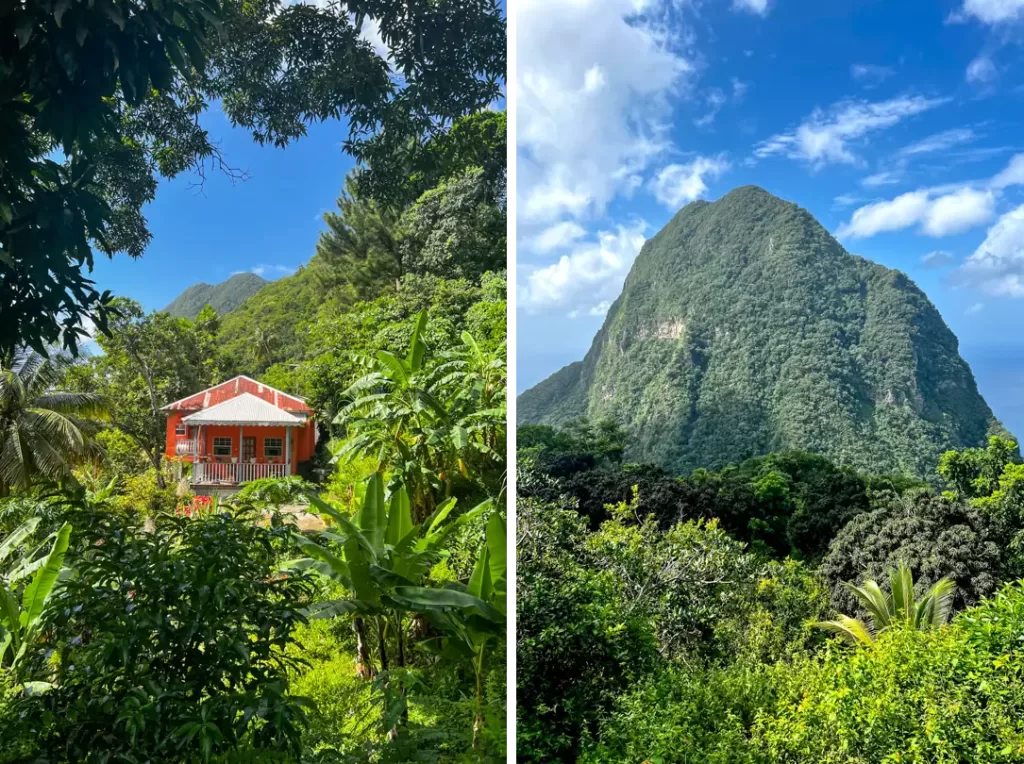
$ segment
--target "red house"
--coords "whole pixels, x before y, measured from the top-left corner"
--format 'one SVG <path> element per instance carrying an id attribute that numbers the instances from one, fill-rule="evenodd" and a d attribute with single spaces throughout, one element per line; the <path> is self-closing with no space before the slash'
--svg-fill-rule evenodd
<path id="1" fill-rule="evenodd" d="M 193 462 L 192 487 L 198 493 L 228 493 L 242 483 L 259 478 L 289 476 L 297 473 L 298 465 L 312 458 L 316 442 L 316 430 L 312 409 L 298 396 L 290 395 L 245 376 L 239 376 L 162 407 L 168 413 L 165 455 Z"/>

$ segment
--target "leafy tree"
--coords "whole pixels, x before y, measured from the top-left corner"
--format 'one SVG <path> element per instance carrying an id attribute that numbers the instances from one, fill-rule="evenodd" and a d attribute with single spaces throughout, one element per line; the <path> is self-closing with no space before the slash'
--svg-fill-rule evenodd
<path id="1" fill-rule="evenodd" d="M 152 465 L 157 487 L 162 489 L 165 485 L 162 462 L 166 438 L 166 416 L 161 409 L 165 405 L 211 385 L 220 378 L 215 337 L 218 326 L 216 314 L 208 308 L 201 312 L 194 323 L 186 319 L 175 318 L 163 312 L 144 313 L 137 303 L 120 298 L 114 303 L 119 315 L 111 321 L 109 334 L 96 338 L 104 354 L 91 360 L 92 377 L 82 383 L 93 385 L 109 404 L 112 424 L 134 440 Z"/>
<path id="2" fill-rule="evenodd" d="M 950 487 L 954 495 L 964 500 L 984 497 L 991 494 L 997 489 L 1000 477 L 1007 466 L 1013 464 L 1019 464 L 1021 460 L 1017 443 L 1011 439 L 994 436 L 989 438 L 987 447 L 947 451 L 941 457 L 937 472 Z"/>
<path id="3" fill-rule="evenodd" d="M 424 310 L 429 316 L 423 336 L 433 352 L 443 353 L 461 346 L 461 332 L 468 331 L 485 351 L 498 353 L 504 346 L 506 315 L 506 278 L 503 272 L 485 276 L 478 285 L 465 280 L 445 280 L 432 277 L 407 276 L 400 292 L 388 292 L 371 301 L 359 303 L 347 308 L 324 307 L 314 324 L 310 325 L 306 362 L 301 365 L 296 375 L 309 402 L 329 421 L 348 402 L 342 395 L 352 381 L 363 373 L 359 357 L 382 350 L 401 355 L 407 351 L 416 316 Z"/>
<path id="4" fill-rule="evenodd" d="M 33 351 L 21 351 L 0 362 L 0 497 L 6 496 L 12 488 L 24 490 L 36 479 L 61 480 L 70 477 L 72 466 L 95 453 L 92 438 L 101 425 L 98 420 L 107 416 L 107 408 L 104 398 L 92 392 L 71 392 L 58 389 L 71 363 L 67 357 L 58 355 L 50 360 Z"/>
<path id="5" fill-rule="evenodd" d="M 920 601 L 915 600 L 913 576 L 909 568 L 902 565 L 889 572 L 889 593 L 883 592 L 876 580 L 865 581 L 860 587 L 846 582 L 847 588 L 855 595 L 861 608 L 867 612 L 869 617 L 867 622 L 845 615 L 839 615 L 835 620 L 819 622 L 817 626 L 837 634 L 853 644 L 871 644 L 878 634 L 890 628 L 909 628 L 920 630 L 938 628 L 950 619 L 956 585 L 950 578 L 943 578 L 934 583 Z"/>
<path id="6" fill-rule="evenodd" d="M 993 535 L 992 525 L 981 512 L 925 490 L 917 490 L 900 496 L 888 492 L 876 497 L 870 510 L 852 519 L 833 540 L 821 566 L 821 572 L 832 593 L 832 603 L 839 612 L 852 612 L 858 605 L 856 598 L 843 583 L 864 578 L 878 578 L 894 567 L 902 564 L 908 567 L 922 592 L 943 578 L 950 577 L 956 584 L 955 609 L 974 604 L 993 591 L 1002 574 L 1003 555 L 998 537 Z"/>
<path id="7" fill-rule="evenodd" d="M 261 327 L 257 327 L 254 331 L 251 340 L 251 358 L 256 367 L 261 368 L 265 368 L 270 365 L 277 343 L 277 338 L 270 332 Z"/>
<path id="8" fill-rule="evenodd" d="M 400 225 L 404 237 L 400 245 L 407 253 L 403 258 L 404 267 L 410 272 L 450 279 L 463 278 L 477 281 L 483 273 L 503 268 L 507 257 L 505 211 L 494 203 L 482 168 L 473 168 L 446 181 L 423 194 L 403 216 Z"/>
<path id="9" fill-rule="evenodd" d="M 450 130 L 432 135 L 424 142 L 407 142 L 388 158 L 389 177 L 383 177 L 385 172 L 369 173 L 357 167 L 354 178 L 357 185 L 373 198 L 386 201 L 394 209 L 405 209 L 411 205 L 423 194 L 446 180 L 460 175 L 471 168 L 480 168 L 483 172 L 483 181 L 487 188 L 487 198 L 492 204 L 503 206 L 506 195 L 507 145 L 507 112 L 487 109 L 454 120 Z"/>
<path id="10" fill-rule="evenodd" d="M 517 758 L 530 762 L 576 760 L 583 734 L 595 731 L 600 717 L 618 695 L 651 669 L 658 654 L 651 622 L 638 610 L 622 611 L 613 580 L 601 573 L 587 547 L 586 521 L 571 509 L 527 499 L 517 500 Z"/>
<path id="11" fill-rule="evenodd" d="M 345 149 L 366 166 L 367 186 L 387 191 L 394 148 L 420 142 L 447 129 L 457 117 L 477 111 L 499 95 L 505 68 L 504 19 L 492 0 L 453 1 L 413 8 L 396 0 L 353 0 L 323 8 L 274 0 L 209 0 L 187 5 L 144 7 L 119 0 L 92 6 L 36 0 L 0 10 L 0 23 L 10 42 L 4 46 L 3 183 L 0 192 L 0 275 L 10 298 L 0 308 L 0 354 L 26 343 L 41 353 L 46 342 L 76 350 L 86 318 L 106 330 L 110 294 L 100 294 L 82 271 L 93 266 L 93 248 L 107 256 L 123 251 L 139 257 L 150 238 L 141 209 L 155 194 L 158 176 L 172 177 L 192 167 L 202 174 L 207 163 L 233 172 L 198 122 L 211 100 L 218 99 L 232 123 L 251 130 L 257 142 L 283 146 L 304 134 L 306 123 L 346 116 L 351 130 Z M 359 34 L 365 20 L 374 19 L 389 50 L 387 62 Z"/>

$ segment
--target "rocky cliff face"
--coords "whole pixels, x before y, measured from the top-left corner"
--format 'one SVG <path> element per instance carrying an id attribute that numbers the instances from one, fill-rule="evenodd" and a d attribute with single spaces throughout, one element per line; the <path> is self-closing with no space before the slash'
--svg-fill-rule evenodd
<path id="1" fill-rule="evenodd" d="M 755 187 L 741 187 L 713 203 L 699 201 L 686 206 L 644 246 L 584 360 L 565 367 L 518 398 L 519 423 L 559 423 L 578 417 L 613 418 L 631 430 L 635 443 L 627 459 L 657 463 L 682 474 L 698 467 L 717 468 L 750 456 L 787 448 L 818 452 L 844 464 L 871 470 L 931 474 L 943 450 L 983 444 L 988 434 L 1001 430 L 958 350 L 957 340 L 923 292 L 905 275 L 849 254 L 808 212 Z"/>

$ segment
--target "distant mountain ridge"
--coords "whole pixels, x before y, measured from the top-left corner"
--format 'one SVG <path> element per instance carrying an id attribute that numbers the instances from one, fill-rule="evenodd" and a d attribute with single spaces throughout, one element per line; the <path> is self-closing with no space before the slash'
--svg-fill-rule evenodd
<path id="1" fill-rule="evenodd" d="M 190 286 L 171 302 L 164 310 L 174 316 L 194 319 L 206 304 L 210 304 L 220 315 L 232 312 L 250 297 L 270 282 L 253 273 L 246 272 L 233 275 L 224 281 L 214 285 L 200 283 Z"/>
<path id="2" fill-rule="evenodd" d="M 850 254 L 805 210 L 753 186 L 738 188 L 714 203 L 699 201 L 682 208 L 642 249 L 584 360 L 567 366 L 518 397 L 519 422 L 557 424 L 579 417 L 612 418 L 631 430 L 634 442 L 628 460 L 654 462 L 683 475 L 700 466 L 715 469 L 751 456 L 788 448 L 818 452 L 840 463 L 875 472 L 899 471 L 921 476 L 932 474 L 942 451 L 983 444 L 990 433 L 1005 432 L 978 391 L 971 370 L 959 354 L 958 341 L 926 296 L 906 275 Z"/>

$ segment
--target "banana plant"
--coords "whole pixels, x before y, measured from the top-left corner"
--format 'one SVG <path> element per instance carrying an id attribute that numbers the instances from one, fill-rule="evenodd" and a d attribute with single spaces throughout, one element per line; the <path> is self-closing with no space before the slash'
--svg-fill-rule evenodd
<path id="1" fill-rule="evenodd" d="M 444 554 L 443 543 L 456 528 L 472 522 L 492 509 L 489 500 L 450 521 L 457 500 L 448 498 L 424 523 L 414 524 L 408 492 L 402 485 L 385 497 L 383 476 L 377 472 L 367 480 L 357 513 L 351 519 L 310 493 L 310 507 L 332 518 L 338 529 L 321 533 L 319 542 L 297 535 L 296 542 L 309 557 L 288 562 L 284 567 L 317 571 L 344 586 L 349 597 L 317 604 L 308 611 L 311 618 L 327 618 L 351 613 L 357 638 L 358 661 L 368 678 L 376 675 L 388 704 L 386 718 L 404 718 L 404 690 L 394 691 L 390 678 L 401 677 L 407 661 L 403 614 L 423 617 L 452 609 L 476 611 L 482 619 L 503 623 L 505 614 L 491 604 L 470 592 L 470 586 L 437 588 L 422 585 L 427 572 Z M 366 619 L 375 625 L 380 676 L 372 667 L 365 626 Z M 394 641 L 394 666 L 388 648 L 388 636 Z"/>
<path id="2" fill-rule="evenodd" d="M 485 536 L 468 585 L 450 591 L 464 591 L 466 595 L 487 604 L 487 612 L 482 612 L 479 607 L 429 607 L 431 622 L 445 635 L 439 640 L 434 640 L 434 648 L 443 655 L 454 657 L 462 656 L 471 660 L 475 675 L 475 692 L 476 714 L 473 730 L 473 747 L 477 749 L 484 722 L 483 686 L 485 675 L 485 662 L 490 647 L 499 645 L 505 637 L 504 617 L 506 609 L 507 569 L 506 527 L 504 519 L 496 511 L 488 519 Z M 395 596 L 408 605 L 415 603 L 429 606 L 431 599 L 427 590 L 415 591 L 403 587 Z M 487 617 L 490 612 L 500 613 L 500 618 Z"/>
<path id="3" fill-rule="evenodd" d="M 69 543 L 72 526 L 66 522 L 57 532 L 49 537 L 33 551 L 22 556 L 20 562 L 0 584 L 0 666 L 8 666 L 17 669 L 30 648 L 38 638 L 41 616 L 60 575 Z M 0 546 L 0 563 L 10 556 L 28 539 L 39 522 L 35 518 L 18 527 Z M 53 543 L 46 557 L 37 558 L 37 554 L 53 538 Z M 28 583 L 22 587 L 18 583 L 30 577 Z M 20 588 L 20 599 L 17 593 Z"/>

